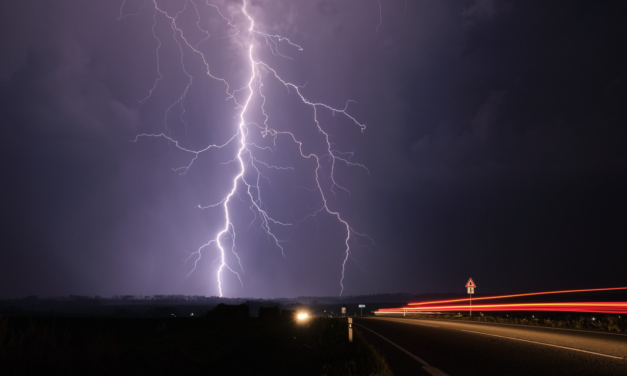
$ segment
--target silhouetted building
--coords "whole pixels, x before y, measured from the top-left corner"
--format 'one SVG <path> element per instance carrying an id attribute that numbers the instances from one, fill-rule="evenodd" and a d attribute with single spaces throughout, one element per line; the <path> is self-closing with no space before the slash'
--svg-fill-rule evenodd
<path id="1" fill-rule="evenodd" d="M 149 309 L 145 312 L 146 316 L 153 317 L 158 317 L 163 318 L 167 317 L 171 318 L 181 316 L 179 312 L 175 308 L 171 307 L 154 307 L 156 308 L 151 308 Z"/>
<path id="2" fill-rule="evenodd" d="M 278 321 L 280 318 L 279 310 L 277 306 L 273 306 L 275 307 L 259 307 L 258 318 L 263 321 Z"/>
<path id="3" fill-rule="evenodd" d="M 248 323 L 249 319 L 249 306 L 245 304 L 235 305 L 228 305 L 221 303 L 211 310 L 207 312 L 207 317 L 211 322 L 220 324 L 231 325 L 244 325 Z"/>
<path id="4" fill-rule="evenodd" d="M 296 310 L 283 309 L 281 312 L 281 319 L 284 320 L 295 320 L 296 318 Z"/>

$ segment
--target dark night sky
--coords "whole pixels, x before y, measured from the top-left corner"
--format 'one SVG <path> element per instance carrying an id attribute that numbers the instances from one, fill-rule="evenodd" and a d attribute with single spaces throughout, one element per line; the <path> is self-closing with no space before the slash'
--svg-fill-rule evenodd
<path id="1" fill-rule="evenodd" d="M 339 210 L 356 231 L 370 235 L 376 244 L 358 238 L 346 267 L 345 295 L 393 292 L 461 292 L 469 276 L 478 284 L 478 293 L 627 286 L 627 181 L 627 71 L 625 1 L 381 0 L 381 26 L 377 0 L 254 1 L 250 8 L 261 31 L 285 36 L 305 49 L 300 52 L 282 42 L 278 49 L 294 60 L 272 57 L 261 38 L 256 38 L 257 55 L 302 89 L 306 98 L 341 108 L 351 98 L 350 113 L 368 126 L 364 133 L 344 117 L 320 110 L 321 126 L 332 135 L 333 148 L 354 153 L 353 161 L 368 166 L 370 175 L 358 168 L 337 167 L 336 180 L 352 192 L 329 194 L 331 209 Z M 217 294 L 213 247 L 206 250 L 194 274 L 185 257 L 216 234 L 222 214 L 218 209 L 200 210 L 195 206 L 216 203 L 229 190 L 234 170 L 232 147 L 202 155 L 185 176 L 170 169 L 189 163 L 191 155 L 171 150 L 164 139 L 133 139 L 139 133 L 163 133 L 165 110 L 179 98 L 186 84 L 179 51 L 166 18 L 158 15 L 154 30 L 163 42 L 159 54 L 163 78 L 148 101 L 140 105 L 157 78 L 156 41 L 152 34 L 154 7 L 150 1 L 139 13 L 143 0 L 127 0 L 120 20 L 121 1 L 45 0 L 7 0 L 0 2 L 0 102 L 2 181 L 2 239 L 0 251 L 0 297 L 46 296 L 72 294 Z M 237 199 L 233 207 L 244 287 L 231 273 L 225 273 L 225 295 L 259 297 L 338 294 L 343 253 L 341 225 L 328 215 L 320 215 L 280 234 L 285 239 L 285 258 L 267 239 L 245 203 Z M 225 100 L 224 87 L 204 75 L 198 57 L 185 50 L 183 62 L 195 81 L 185 99 L 187 135 L 176 105 L 167 118 L 173 136 L 192 149 L 226 141 L 237 126 L 235 104 Z M 262 178 L 267 209 L 278 219 L 297 222 L 320 201 L 304 188 L 313 185 L 311 163 L 295 157 L 295 148 L 283 140 L 276 154 L 265 155 L 272 163 L 297 169 L 293 171 L 266 171 L 272 183 Z M 213 33 L 201 46 L 214 72 L 236 87 L 245 86 L 247 70 L 241 39 L 225 37 L 230 29 L 204 1 L 194 0 L 202 16 L 199 24 Z M 268 76 L 266 90 L 271 125 L 316 141 L 310 110 Z M 190 40 L 199 43 L 203 37 L 191 12 L 182 12 L 180 22 Z M 157 2 L 172 14 L 184 8 L 184 0 Z"/>

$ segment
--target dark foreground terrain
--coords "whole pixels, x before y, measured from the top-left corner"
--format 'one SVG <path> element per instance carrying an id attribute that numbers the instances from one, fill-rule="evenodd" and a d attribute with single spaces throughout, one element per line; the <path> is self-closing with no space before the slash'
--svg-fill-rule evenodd
<path id="1" fill-rule="evenodd" d="M 266 322 L 253 318 L 245 324 L 232 325 L 216 323 L 204 318 L 84 318 L 8 317 L 0 317 L 0 374 L 148 374 L 153 375 L 180 374 L 247 375 L 391 375 L 384 359 L 357 332 L 354 343 L 348 343 L 346 319 L 316 318 L 304 323 L 289 320 Z"/>

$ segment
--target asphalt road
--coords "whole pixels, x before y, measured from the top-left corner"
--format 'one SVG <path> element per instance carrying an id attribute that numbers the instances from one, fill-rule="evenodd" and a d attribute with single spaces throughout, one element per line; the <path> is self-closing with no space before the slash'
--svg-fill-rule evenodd
<path id="1" fill-rule="evenodd" d="M 443 320 L 388 318 L 354 318 L 355 328 L 363 333 L 369 342 L 375 345 L 386 357 L 395 375 L 430 375 L 434 376 L 491 375 L 566 375 L 570 376 L 579 375 L 627 375 L 627 335 L 574 330 Z"/>

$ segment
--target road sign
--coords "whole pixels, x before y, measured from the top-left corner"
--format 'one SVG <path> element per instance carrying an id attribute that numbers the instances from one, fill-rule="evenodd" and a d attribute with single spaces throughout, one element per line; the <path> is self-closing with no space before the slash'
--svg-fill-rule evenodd
<path id="1" fill-rule="evenodd" d="M 469 295 L 469 309 L 470 317 L 472 317 L 472 294 L 474 294 L 474 290 L 476 287 L 476 285 L 472 279 L 473 278 L 469 278 L 469 279 L 465 286 L 467 288 L 467 292 Z"/>
<path id="2" fill-rule="evenodd" d="M 360 310 L 360 316 L 364 315 L 363 314 L 363 308 L 365 308 L 365 305 L 364 304 L 360 304 L 359 306 Z"/>

